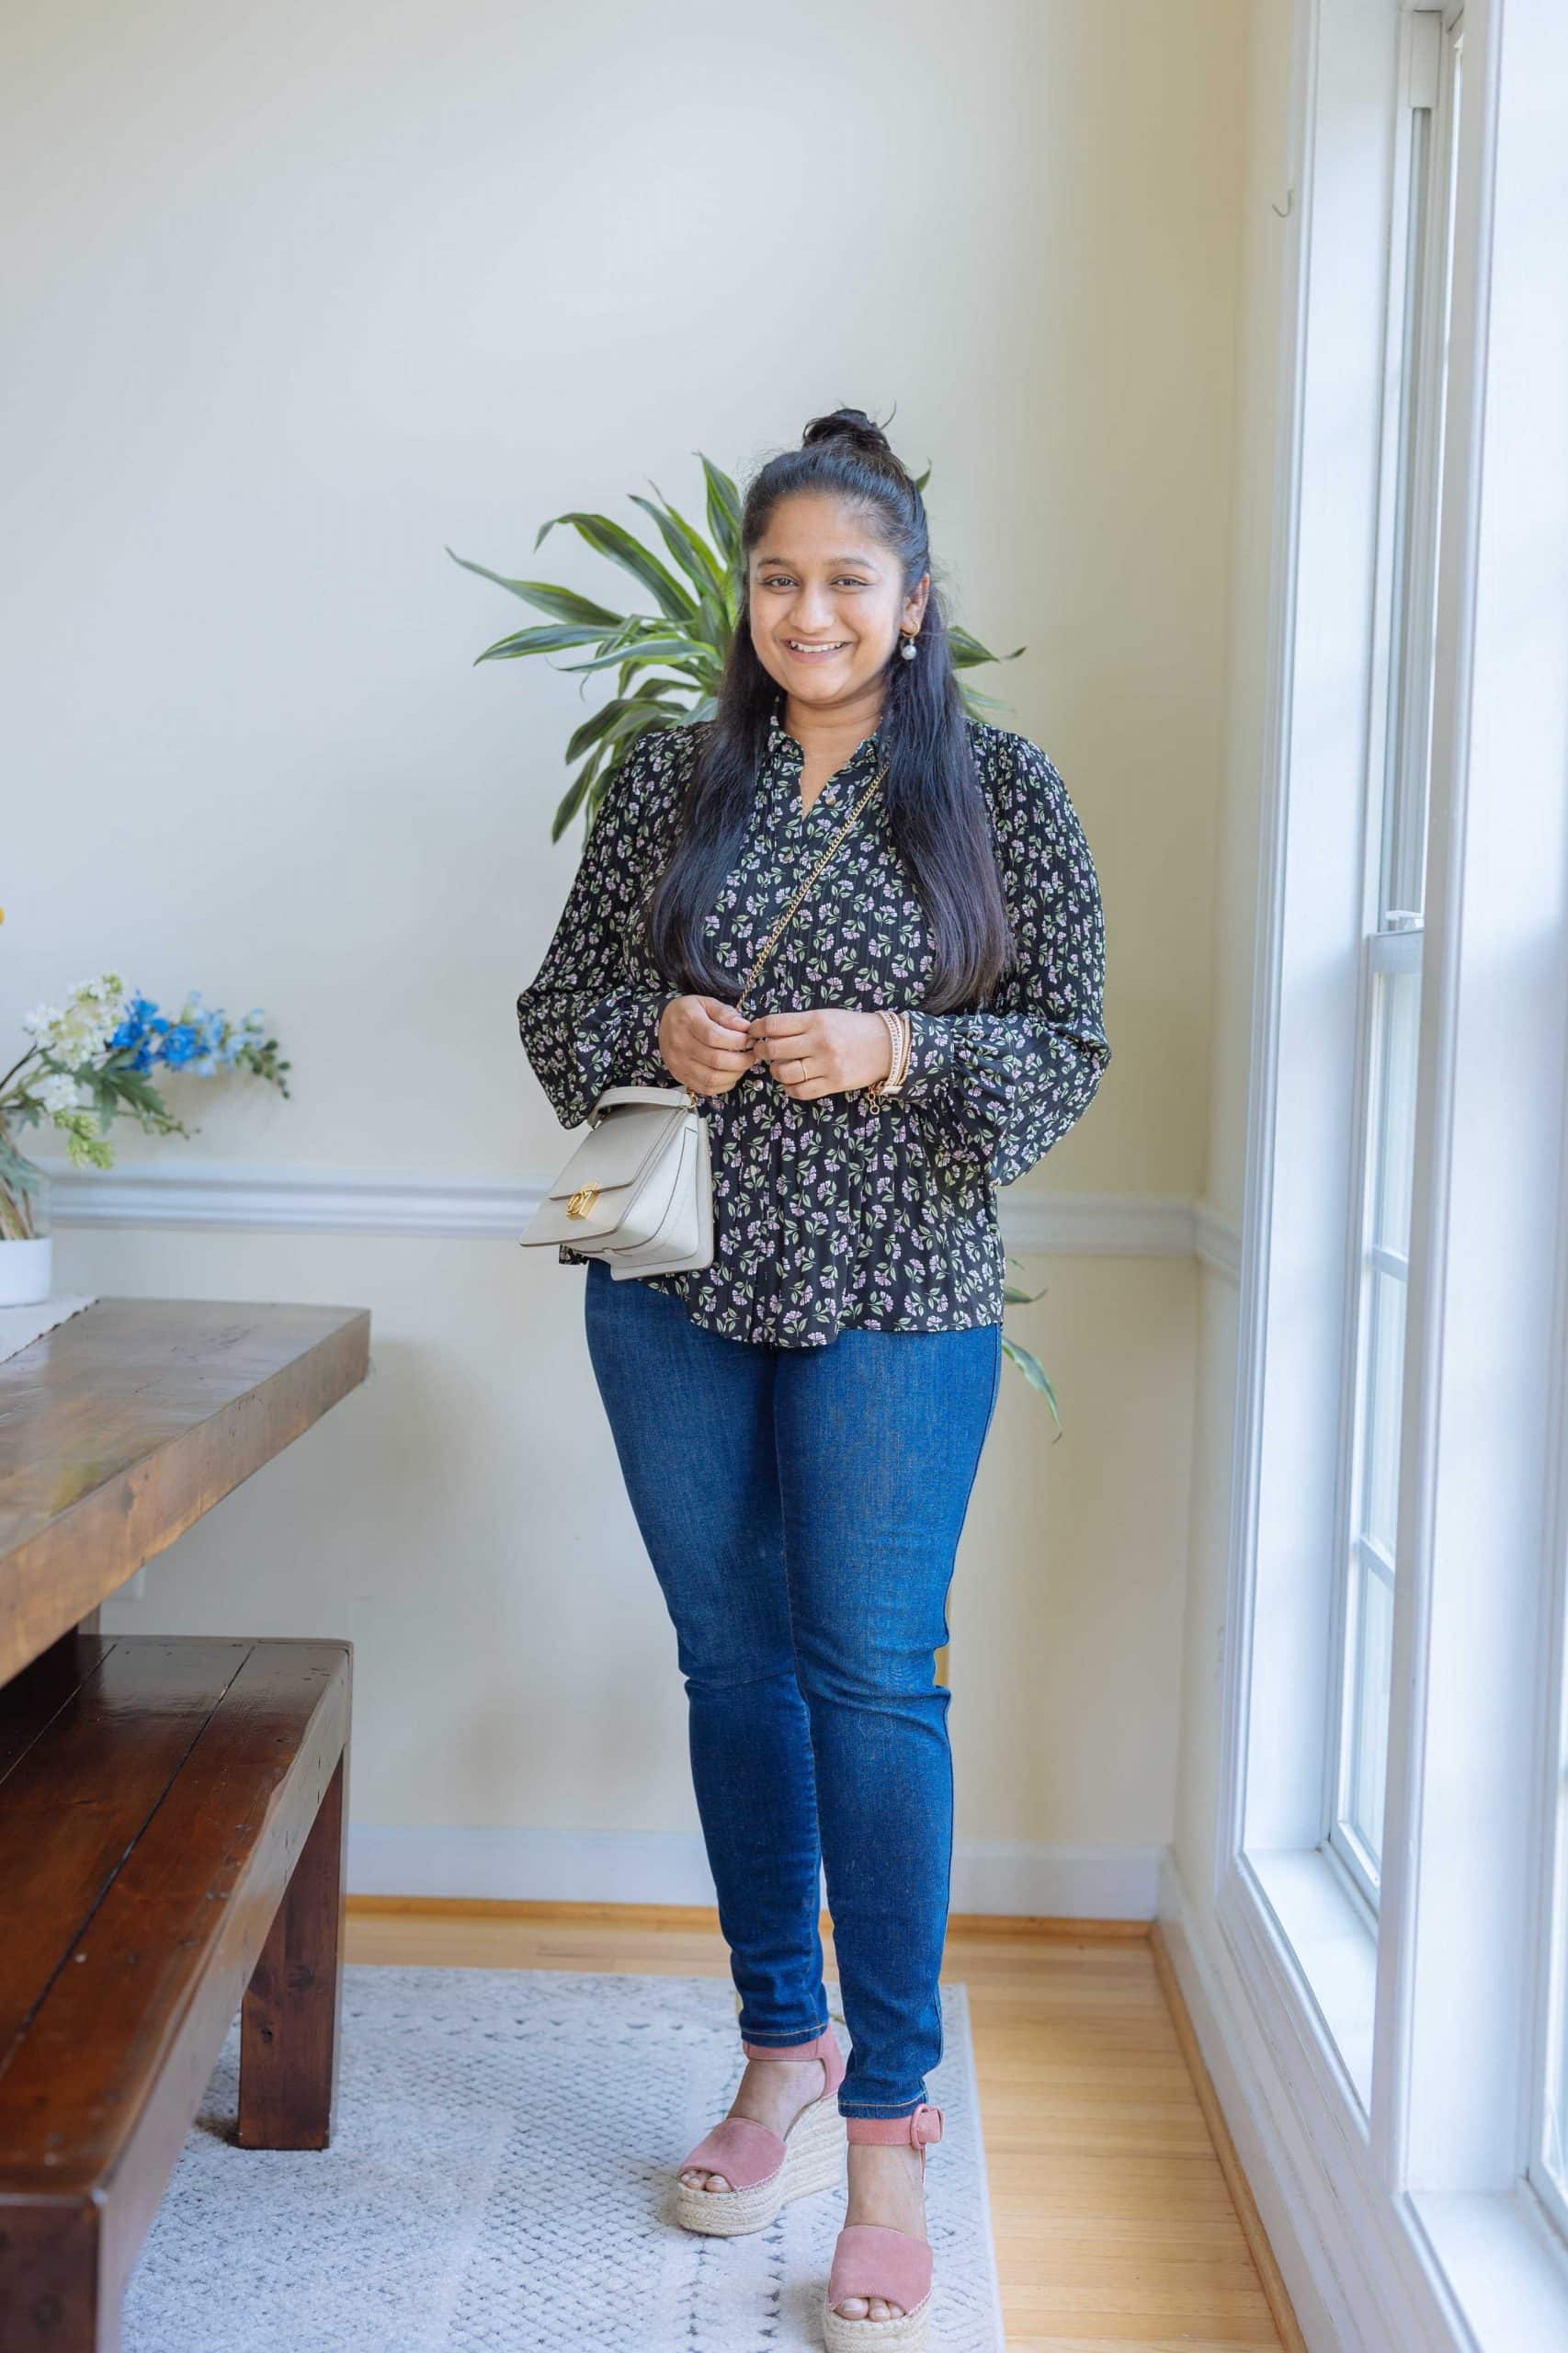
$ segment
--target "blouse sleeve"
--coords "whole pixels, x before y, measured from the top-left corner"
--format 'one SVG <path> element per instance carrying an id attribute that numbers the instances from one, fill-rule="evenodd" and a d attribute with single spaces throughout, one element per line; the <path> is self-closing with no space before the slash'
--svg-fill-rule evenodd
<path id="1" fill-rule="evenodd" d="M 997 853 L 1018 956 L 984 1011 L 946 1016 L 911 1008 L 912 1047 L 909 1072 L 896 1097 L 939 1120 L 957 1143 L 986 1162 L 993 1183 L 1008 1184 L 1030 1168 L 1071 1129 L 1087 1108 L 1112 1057 L 1103 1027 L 1104 924 L 1096 869 L 1063 782 L 1046 755 L 1023 736 L 1006 735 L 994 757 L 991 794 Z"/>
<path id="2" fill-rule="evenodd" d="M 642 914 L 662 865 L 665 771 L 654 746 L 666 741 L 663 731 L 639 738 L 606 788 L 542 966 L 517 999 L 517 1025 L 526 1054 L 562 1125 L 571 1128 L 585 1120 L 599 1095 L 610 1085 L 674 1085 L 659 1052 L 658 1029 L 664 1008 L 680 993 L 665 985 L 641 938 Z"/>

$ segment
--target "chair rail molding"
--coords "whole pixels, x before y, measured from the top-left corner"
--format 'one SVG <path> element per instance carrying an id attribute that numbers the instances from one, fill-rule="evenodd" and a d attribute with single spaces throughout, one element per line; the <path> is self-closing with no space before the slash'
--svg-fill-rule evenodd
<path id="1" fill-rule="evenodd" d="M 39 1159 L 50 1180 L 56 1225 L 176 1226 L 188 1229 L 351 1233 L 481 1240 L 517 1240 L 544 1196 L 547 1176 L 500 1184 L 461 1176 L 212 1160 L 122 1165 L 111 1171 L 78 1170 L 62 1159 Z M 1051 1255 L 1199 1257 L 1234 1280 L 1240 1259 L 1240 1234 L 1211 1205 L 1179 1195 L 1027 1191 L 1012 1186 L 998 1191 L 999 1227 L 1009 1248 Z"/>

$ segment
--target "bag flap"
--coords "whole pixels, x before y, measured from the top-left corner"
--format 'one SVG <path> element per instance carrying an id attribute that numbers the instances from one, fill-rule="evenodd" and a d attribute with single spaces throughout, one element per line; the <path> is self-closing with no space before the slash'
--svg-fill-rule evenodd
<path id="1" fill-rule="evenodd" d="M 656 1091 L 664 1097 L 662 1106 L 632 1103 L 605 1110 L 549 1189 L 549 1199 L 568 1199 L 575 1191 L 591 1186 L 603 1192 L 637 1184 L 686 1114 L 684 1095 L 672 1104 L 667 1089 Z"/>
<path id="2" fill-rule="evenodd" d="M 590 1116 L 596 1120 L 609 1108 L 624 1105 L 648 1105 L 656 1108 L 687 1108 L 685 1088 L 631 1084 L 608 1088 L 601 1094 Z"/>

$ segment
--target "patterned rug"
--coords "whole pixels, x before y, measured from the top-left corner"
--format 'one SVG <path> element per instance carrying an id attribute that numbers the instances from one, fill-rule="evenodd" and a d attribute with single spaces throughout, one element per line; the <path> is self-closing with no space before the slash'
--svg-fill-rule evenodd
<path id="1" fill-rule="evenodd" d="M 842 2190 L 799 2200 L 767 2230 L 728 2242 L 685 2232 L 667 2218 L 670 2170 L 727 2107 L 742 2068 L 733 1992 L 726 1979 L 362 1965 L 346 1968 L 336 2134 L 325 2153 L 242 2151 L 233 2143 L 240 2034 L 235 2021 L 126 2295 L 124 2353 L 782 2353 L 820 2347 L 820 2297 L 844 2209 Z M 945 2114 L 945 2137 L 927 2163 L 927 2213 L 937 2268 L 928 2353 L 1004 2353 L 965 1987 L 943 1987 L 946 2053 L 928 2086 Z"/>

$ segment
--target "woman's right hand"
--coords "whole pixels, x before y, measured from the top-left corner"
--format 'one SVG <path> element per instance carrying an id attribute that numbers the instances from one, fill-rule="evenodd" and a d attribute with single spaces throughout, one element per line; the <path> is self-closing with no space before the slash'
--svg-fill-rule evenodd
<path id="1" fill-rule="evenodd" d="M 760 1058 L 763 1047 L 748 1042 L 746 1018 L 733 1006 L 710 995 L 689 994 L 675 997 L 665 1009 L 659 1024 L 658 1040 L 661 1058 L 675 1079 L 699 1095 L 714 1096 L 730 1091 L 748 1068 Z"/>

